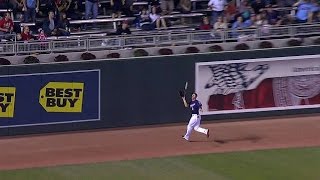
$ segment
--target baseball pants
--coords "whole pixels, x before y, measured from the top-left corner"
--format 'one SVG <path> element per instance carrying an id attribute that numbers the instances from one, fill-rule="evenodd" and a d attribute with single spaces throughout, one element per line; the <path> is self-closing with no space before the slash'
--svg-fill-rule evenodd
<path id="1" fill-rule="evenodd" d="M 194 130 L 201 133 L 206 134 L 207 134 L 208 130 L 209 129 L 202 128 L 200 127 L 201 117 L 201 116 L 196 114 L 192 114 L 192 115 L 189 122 L 187 127 L 187 131 L 185 135 L 184 136 L 185 139 L 188 140 L 189 140 L 192 130 Z"/>

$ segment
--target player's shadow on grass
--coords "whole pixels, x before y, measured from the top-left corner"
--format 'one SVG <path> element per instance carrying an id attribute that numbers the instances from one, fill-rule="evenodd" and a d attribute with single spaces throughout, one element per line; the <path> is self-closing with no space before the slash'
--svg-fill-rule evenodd
<path id="1" fill-rule="evenodd" d="M 261 140 L 262 138 L 262 137 L 255 135 L 247 135 L 249 136 L 234 138 L 220 138 L 214 139 L 214 142 L 221 144 L 224 144 L 232 142 L 245 141 L 249 141 L 253 143 L 255 143 Z"/>

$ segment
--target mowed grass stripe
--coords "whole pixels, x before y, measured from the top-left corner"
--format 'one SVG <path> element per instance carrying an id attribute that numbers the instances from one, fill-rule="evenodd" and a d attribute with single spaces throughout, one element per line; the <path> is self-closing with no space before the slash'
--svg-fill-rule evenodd
<path id="1" fill-rule="evenodd" d="M 314 180 L 320 180 L 320 148 L 300 148 L 296 149 L 288 149 L 244 152 L 240 152 L 212 154 L 184 156 L 165 158 L 158 158 L 142 160 L 113 162 L 102 163 L 83 165 L 63 166 L 43 168 L 26 169 L 22 170 L 0 171 L 0 180 L 6 180 L 8 179 L 13 180 L 90 180 L 122 179 L 135 180 L 164 180 L 176 180 L 180 179 L 185 180 L 201 179 L 228 180 L 288 180 L 299 180 L 303 179 Z"/>

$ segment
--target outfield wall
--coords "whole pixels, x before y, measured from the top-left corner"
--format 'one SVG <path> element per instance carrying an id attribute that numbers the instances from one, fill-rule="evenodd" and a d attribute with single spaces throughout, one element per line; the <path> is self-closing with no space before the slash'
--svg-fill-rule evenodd
<path id="1" fill-rule="evenodd" d="M 136 126 L 183 122 L 187 122 L 190 115 L 188 110 L 184 108 L 178 94 L 178 90 L 183 88 L 187 80 L 189 84 L 188 93 L 195 91 L 196 75 L 196 69 L 203 61 L 211 63 L 224 61 L 236 64 L 238 60 L 249 59 L 253 63 L 255 59 L 262 58 L 313 55 L 320 51 L 320 47 L 307 47 L 253 51 L 231 52 L 175 56 L 150 57 L 130 59 L 89 61 L 65 63 L 11 66 L 0 67 L 0 135 L 11 135 L 54 132 L 89 129 Z M 296 108 L 286 107 L 247 111 L 243 108 L 237 111 L 222 113 L 207 113 L 202 119 L 216 121 L 227 119 L 244 118 L 307 113 L 317 113 L 320 106 L 316 103 L 310 106 L 300 106 Z M 307 61 L 316 66 L 319 61 L 315 61 L 318 57 Z M 305 64 L 303 56 L 297 64 Z M 317 75 L 320 71 L 316 70 L 310 74 Z M 255 89 L 248 86 L 248 89 L 241 89 L 241 91 Z M 297 75 L 311 75 L 307 73 Z"/>

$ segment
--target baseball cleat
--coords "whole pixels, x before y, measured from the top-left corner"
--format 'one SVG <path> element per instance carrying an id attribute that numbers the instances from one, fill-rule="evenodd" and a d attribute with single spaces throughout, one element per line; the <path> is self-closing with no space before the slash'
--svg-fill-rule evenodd
<path id="1" fill-rule="evenodd" d="M 209 130 L 208 128 L 207 134 L 207 138 L 209 138 L 210 134 L 209 135 Z"/>
<path id="2" fill-rule="evenodd" d="M 187 138 L 186 139 L 184 135 L 182 135 L 182 138 L 187 141 L 189 141 Z"/>

